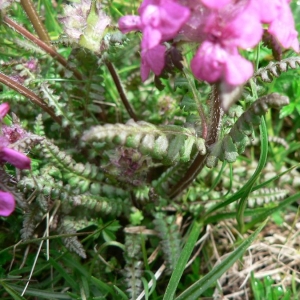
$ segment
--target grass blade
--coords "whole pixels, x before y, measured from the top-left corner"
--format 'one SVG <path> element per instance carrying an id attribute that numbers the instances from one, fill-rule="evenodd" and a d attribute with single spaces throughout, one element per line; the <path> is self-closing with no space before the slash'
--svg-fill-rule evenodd
<path id="1" fill-rule="evenodd" d="M 175 300 L 195 300 L 213 284 L 224 273 L 239 259 L 241 258 L 244 253 L 256 238 L 259 233 L 265 225 L 267 221 L 263 222 L 255 232 L 241 243 L 232 253 L 217 266 L 206 275 L 191 286 L 178 296 Z M 167 299 L 172 299 L 171 297 Z"/>
<path id="2" fill-rule="evenodd" d="M 179 282 L 180 280 L 186 265 L 194 248 L 203 225 L 197 222 L 194 222 L 194 223 L 189 236 L 185 245 L 182 251 L 179 259 L 176 265 L 171 277 L 164 296 L 163 300 L 168 300 L 173 299 Z"/>
<path id="3" fill-rule="evenodd" d="M 246 208 L 247 202 L 248 197 L 252 189 L 254 184 L 259 176 L 265 165 L 267 160 L 268 150 L 268 134 L 266 124 L 264 117 L 261 117 L 261 123 L 260 127 L 261 137 L 261 153 L 259 161 L 256 169 L 254 173 L 249 180 L 244 186 L 242 189 L 243 190 L 243 194 L 240 201 L 239 202 L 237 210 L 237 215 L 236 217 L 238 225 L 240 232 L 244 232 L 244 213 Z"/>

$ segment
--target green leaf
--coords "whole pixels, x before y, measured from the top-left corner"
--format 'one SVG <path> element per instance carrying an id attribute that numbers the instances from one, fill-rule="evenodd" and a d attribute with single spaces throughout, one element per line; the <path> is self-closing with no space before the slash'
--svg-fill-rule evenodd
<path id="1" fill-rule="evenodd" d="M 175 267 L 167 287 L 166 290 L 163 300 L 168 300 L 173 299 L 178 285 L 185 268 L 186 264 L 188 261 L 197 241 L 200 231 L 202 228 L 202 224 L 199 223 L 195 221 L 191 230 L 190 234 L 184 247 L 180 255 L 180 257 Z"/>
<path id="2" fill-rule="evenodd" d="M 49 299 L 66 300 L 70 300 L 72 299 L 69 295 L 61 293 L 49 291 L 35 289 L 31 288 L 27 288 L 25 294 L 25 295 L 37 297 L 35 298 L 40 299 Z M 5 284 L 5 285 L 9 290 L 14 292 L 14 290 L 20 292 L 20 293 L 23 291 L 24 287 L 22 287 L 15 285 L 11 284 L 9 285 Z M 16 295 L 20 298 L 13 298 L 16 300 L 24 300 L 26 299 L 22 297 L 15 294 Z M 1 282 L 1 283 L 4 287 L 3 282 Z"/>
<path id="3" fill-rule="evenodd" d="M 5 283 L 6 282 L 0 281 L 0 283 L 9 295 L 15 300 L 25 300 L 25 298 L 17 294 L 13 288 Z"/>
<path id="4" fill-rule="evenodd" d="M 118 299 L 128 300 L 128 296 L 119 288 L 115 285 L 113 286 L 117 293 L 117 296 L 119 296 Z"/>
<path id="5" fill-rule="evenodd" d="M 268 148 L 268 134 L 266 124 L 264 118 L 265 117 L 261 117 L 261 123 L 260 127 L 261 135 L 261 153 L 257 168 L 256 169 L 254 173 L 248 181 L 242 188 L 243 194 L 239 203 L 237 211 L 237 220 L 240 231 L 243 232 L 244 226 L 244 212 L 246 208 L 247 203 L 247 199 L 256 181 L 259 176 L 265 165 L 267 160 Z"/>
<path id="6" fill-rule="evenodd" d="M 267 220 L 263 222 L 255 232 L 241 243 L 240 246 L 224 259 L 220 264 L 215 267 L 207 274 L 202 278 L 196 282 L 176 298 L 174 300 L 196 300 L 204 292 L 224 274 L 237 260 L 241 258 L 244 253 L 256 238 L 259 233 L 263 228 L 266 224 Z M 172 297 L 168 297 L 170 298 L 165 299 L 172 299 Z"/>
<path id="7" fill-rule="evenodd" d="M 58 271 L 70 286 L 73 290 L 73 291 L 77 291 L 78 289 L 78 285 L 75 280 L 74 280 L 72 276 L 65 271 L 64 267 L 63 267 L 54 260 L 53 258 L 49 257 L 49 262 L 52 266 L 53 267 Z"/>

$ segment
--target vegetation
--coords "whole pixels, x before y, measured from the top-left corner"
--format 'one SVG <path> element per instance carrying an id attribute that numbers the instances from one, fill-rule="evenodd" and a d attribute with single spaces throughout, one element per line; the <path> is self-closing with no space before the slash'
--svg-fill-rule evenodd
<path id="1" fill-rule="evenodd" d="M 94 2 L 82 1 L 88 8 L 85 36 L 77 40 L 71 37 L 68 22 L 78 1 L 69 7 L 61 0 L 21 0 L 1 9 L 0 79 L 1 85 L 0 103 L 9 102 L 12 111 L 3 120 L 3 124 L 24 130 L 26 134 L 12 142 L 12 147 L 31 158 L 31 170 L 16 171 L 10 164 L 0 165 L 0 190 L 12 193 L 18 205 L 12 216 L 0 218 L 0 299 L 173 299 L 177 300 L 226 297 L 230 299 L 249 299 L 262 300 L 299 299 L 299 216 L 298 203 L 300 196 L 299 166 L 300 88 L 300 58 L 291 50 L 284 51 L 278 61 L 278 49 L 262 43 L 252 50 L 243 50 L 243 54 L 257 66 L 254 76 L 242 86 L 229 92 L 195 79 L 189 67 L 195 47 L 192 43 L 180 45 L 180 60 L 169 57 L 170 66 L 159 76 L 151 77 L 142 83 L 140 77 L 139 33 L 122 34 L 117 27 L 118 18 L 136 12 L 138 5 L 136 1 L 121 0 Z M 109 23 L 101 33 L 95 34 L 96 14 L 101 10 L 101 20 Z M 300 6 L 294 1 L 292 5 L 298 32 L 300 21 Z M 222 103 L 229 102 L 231 108 L 221 110 Z"/>

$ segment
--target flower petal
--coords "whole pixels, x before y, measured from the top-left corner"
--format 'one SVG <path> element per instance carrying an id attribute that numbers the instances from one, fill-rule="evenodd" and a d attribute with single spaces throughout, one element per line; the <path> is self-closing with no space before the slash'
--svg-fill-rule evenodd
<path id="1" fill-rule="evenodd" d="M 297 52 L 299 52 L 299 42 L 297 37 L 298 35 L 297 31 L 295 29 L 295 25 L 292 13 L 288 3 L 285 3 L 285 5 L 282 5 L 281 9 L 280 14 L 270 25 L 268 31 L 271 34 L 276 37 L 281 44 L 284 48 L 292 48 Z"/>
<path id="2" fill-rule="evenodd" d="M 228 4 L 233 0 L 201 0 L 202 3 L 206 6 L 213 9 L 220 9 L 224 7 L 224 6 Z"/>
<path id="3" fill-rule="evenodd" d="M 234 55 L 232 55 L 228 56 L 228 59 L 225 65 L 225 74 L 224 72 L 225 81 L 229 84 L 234 86 L 244 84 L 253 74 L 253 68 L 252 63 L 245 59 L 241 56 L 238 54 Z"/>
<path id="4" fill-rule="evenodd" d="M 0 120 L 5 117 L 5 116 L 8 112 L 10 108 L 10 107 L 8 103 L 2 103 L 0 106 Z"/>
<path id="5" fill-rule="evenodd" d="M 5 147 L 4 146 L 1 150 L 0 148 L 0 159 L 6 161 L 11 164 L 20 169 L 30 169 L 31 167 L 31 160 L 25 155 L 13 149 Z"/>
<path id="6" fill-rule="evenodd" d="M 196 78 L 212 83 L 217 81 L 221 78 L 223 73 L 224 67 L 228 54 L 219 44 L 215 44 L 208 41 L 205 41 L 200 47 L 191 62 L 191 67 L 192 71 Z"/>
<path id="7" fill-rule="evenodd" d="M 6 217 L 8 216 L 14 211 L 15 207 L 15 202 L 14 198 L 11 193 L 0 191 L 0 216 L 4 216 Z"/>
<path id="8" fill-rule="evenodd" d="M 141 21 L 139 16 L 131 15 L 126 15 L 128 16 L 121 17 L 118 22 L 119 28 L 123 34 L 131 31 L 135 31 L 141 30 Z"/>
<path id="9" fill-rule="evenodd" d="M 142 55 L 141 72 L 142 81 L 144 81 L 148 78 L 150 70 L 151 70 L 157 75 L 159 75 L 162 71 L 164 67 L 165 63 L 165 46 L 159 45 L 154 48 L 147 50 L 143 50 L 141 54 Z"/>

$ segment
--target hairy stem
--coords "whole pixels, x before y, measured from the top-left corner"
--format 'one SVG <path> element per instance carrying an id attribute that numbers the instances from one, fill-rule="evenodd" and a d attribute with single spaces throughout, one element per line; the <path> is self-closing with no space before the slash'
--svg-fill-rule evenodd
<path id="1" fill-rule="evenodd" d="M 71 67 L 70 66 L 65 58 L 56 52 L 56 50 L 38 38 L 21 26 L 6 16 L 4 16 L 2 20 L 3 20 L 4 24 L 5 24 L 11 27 L 16 31 L 26 38 L 28 39 L 49 54 L 67 69 L 72 71 L 77 79 L 82 80 L 84 79 L 83 75 L 77 70 Z"/>
<path id="2" fill-rule="evenodd" d="M 106 65 L 112 77 L 118 92 L 121 99 L 129 115 L 134 121 L 138 121 L 138 119 L 135 113 L 126 96 L 119 77 L 112 63 L 107 61 L 106 60 Z"/>
<path id="3" fill-rule="evenodd" d="M 28 98 L 34 103 L 38 105 L 40 107 L 51 116 L 53 120 L 55 120 L 58 124 L 62 125 L 62 120 L 58 117 L 55 114 L 53 110 L 49 107 L 48 107 L 46 103 L 34 93 L 30 90 L 25 87 L 12 79 L 6 75 L 0 72 L 0 82 L 11 88 L 21 94 Z"/>
<path id="4" fill-rule="evenodd" d="M 44 26 L 32 2 L 32 0 L 21 0 L 20 2 L 25 11 L 35 30 L 41 40 L 47 44 L 50 45 L 50 41 L 51 41 L 47 31 Z"/>
<path id="5" fill-rule="evenodd" d="M 223 114 L 221 107 L 220 99 L 219 90 L 218 86 L 214 86 L 211 97 L 211 101 L 212 105 L 211 110 L 211 115 L 210 126 L 207 137 L 206 141 L 206 145 L 210 146 L 215 143 L 218 139 L 220 128 L 221 119 Z M 177 196 L 187 188 L 199 174 L 205 165 L 208 155 L 209 154 L 203 155 L 199 153 L 198 154 L 190 166 L 185 174 L 181 179 L 172 189 L 170 195 L 171 198 L 175 198 Z"/>

